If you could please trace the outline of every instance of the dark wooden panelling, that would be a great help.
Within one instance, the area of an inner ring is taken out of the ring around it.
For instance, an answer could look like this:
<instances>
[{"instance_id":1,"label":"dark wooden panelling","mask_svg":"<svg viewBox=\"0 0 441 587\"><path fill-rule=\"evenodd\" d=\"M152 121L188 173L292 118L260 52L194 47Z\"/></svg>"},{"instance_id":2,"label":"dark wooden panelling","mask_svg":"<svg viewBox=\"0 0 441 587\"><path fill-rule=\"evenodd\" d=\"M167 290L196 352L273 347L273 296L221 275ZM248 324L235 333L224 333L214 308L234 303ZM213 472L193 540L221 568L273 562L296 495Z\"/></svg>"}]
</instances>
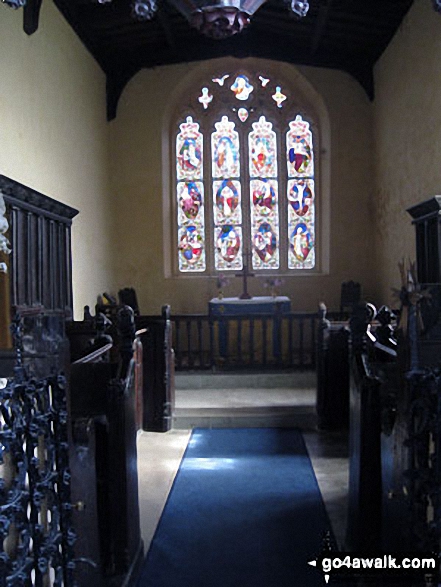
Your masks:
<instances>
[{"instance_id":1,"label":"dark wooden panelling","mask_svg":"<svg viewBox=\"0 0 441 587\"><path fill-rule=\"evenodd\" d=\"M143 411L143 429L148 431L165 432L171 428L174 405L174 395L173 380L174 362L171 335L170 307L165 305L161 317L136 316L136 325L138 330L145 329L144 333L139 336L144 349L143 374L143 396L144 400Z\"/></svg>"},{"instance_id":2,"label":"dark wooden panelling","mask_svg":"<svg viewBox=\"0 0 441 587\"><path fill-rule=\"evenodd\" d=\"M346 546L355 551L366 552L378 551L381 544L381 523L382 515L381 511L382 495L381 472L381 416L379 386L380 382L368 369L362 353L357 351L352 358L351 373L350 396L349 482L348 523L346 542Z\"/></svg>"},{"instance_id":3,"label":"dark wooden panelling","mask_svg":"<svg viewBox=\"0 0 441 587\"><path fill-rule=\"evenodd\" d=\"M348 341L349 335L347 324L342 322L330 322L324 319L319 326L317 348L317 401L316 405L319 428L325 430L348 428L349 422L349 352Z\"/></svg>"},{"instance_id":4,"label":"dark wooden panelling","mask_svg":"<svg viewBox=\"0 0 441 587\"><path fill-rule=\"evenodd\" d=\"M28 265L27 296L29 305L42 305L38 295L38 281L37 277L38 273L38 216L32 212L28 212L27 215L28 237L28 242L27 259Z\"/></svg>"},{"instance_id":5,"label":"dark wooden panelling","mask_svg":"<svg viewBox=\"0 0 441 587\"><path fill-rule=\"evenodd\" d=\"M119 342L112 347L112 338L97 330L97 323L93 321L67 322L67 328L72 354L82 356L71 365L71 411L75 448L78 456L72 463L74 497L84 502L86 507L76 518L78 522L76 529L79 536L79 556L90 558L98 565L96 569L79 568L77 578L79 587L127 587L136 574L137 566L142 559L143 546L141 538L138 500L136 399L134 363L126 361L126 353L131 354L132 341L122 329L118 317L114 315L116 322L110 329ZM139 358L142 364L142 349ZM122 367L127 363L127 371Z\"/></svg>"},{"instance_id":6,"label":"dark wooden panelling","mask_svg":"<svg viewBox=\"0 0 441 587\"><path fill-rule=\"evenodd\" d=\"M12 246L11 261L11 304L19 309L41 306L50 310L63 310L68 316L72 316L71 247L71 239L70 235L72 219L78 211L8 178L0 175L0 189L10 213L11 226L10 230Z\"/></svg>"}]
</instances>

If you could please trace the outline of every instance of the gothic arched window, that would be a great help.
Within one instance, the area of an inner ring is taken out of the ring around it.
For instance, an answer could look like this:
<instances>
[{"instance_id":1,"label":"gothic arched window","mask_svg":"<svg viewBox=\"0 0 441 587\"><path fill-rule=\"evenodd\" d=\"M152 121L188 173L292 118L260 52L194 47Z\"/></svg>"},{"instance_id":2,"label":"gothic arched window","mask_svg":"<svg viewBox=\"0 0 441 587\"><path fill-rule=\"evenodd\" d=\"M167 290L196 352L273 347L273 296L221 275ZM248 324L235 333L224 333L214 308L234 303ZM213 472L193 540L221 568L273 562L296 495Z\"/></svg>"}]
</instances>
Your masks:
<instances>
[{"instance_id":1,"label":"gothic arched window","mask_svg":"<svg viewBox=\"0 0 441 587\"><path fill-rule=\"evenodd\" d=\"M307 115L300 111L289 91L263 75L244 73L229 73L214 78L191 97L176 127L175 154L175 190L177 218L176 251L179 272L188 274L242 269L245 256L253 270L280 273L313 270L316 264L316 229L314 137Z\"/></svg>"}]
</instances>

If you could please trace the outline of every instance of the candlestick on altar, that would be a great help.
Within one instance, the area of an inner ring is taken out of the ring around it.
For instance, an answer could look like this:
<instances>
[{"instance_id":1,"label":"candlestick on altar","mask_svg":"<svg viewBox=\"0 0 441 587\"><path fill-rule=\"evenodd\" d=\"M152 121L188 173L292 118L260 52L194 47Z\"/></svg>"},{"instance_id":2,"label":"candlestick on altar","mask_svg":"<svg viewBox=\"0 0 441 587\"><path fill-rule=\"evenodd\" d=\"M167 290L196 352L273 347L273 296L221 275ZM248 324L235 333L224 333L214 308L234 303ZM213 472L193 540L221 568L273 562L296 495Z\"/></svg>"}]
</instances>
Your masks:
<instances>
[{"instance_id":1,"label":"candlestick on altar","mask_svg":"<svg viewBox=\"0 0 441 587\"><path fill-rule=\"evenodd\" d=\"M249 251L244 253L243 258L244 259L243 264L243 268L241 272L234 275L243 278L243 291L239 298L245 300L252 299L252 297L248 291L248 282L247 284L248 277L254 277L254 273L249 273L249 260L251 260L252 255Z\"/></svg>"}]
</instances>

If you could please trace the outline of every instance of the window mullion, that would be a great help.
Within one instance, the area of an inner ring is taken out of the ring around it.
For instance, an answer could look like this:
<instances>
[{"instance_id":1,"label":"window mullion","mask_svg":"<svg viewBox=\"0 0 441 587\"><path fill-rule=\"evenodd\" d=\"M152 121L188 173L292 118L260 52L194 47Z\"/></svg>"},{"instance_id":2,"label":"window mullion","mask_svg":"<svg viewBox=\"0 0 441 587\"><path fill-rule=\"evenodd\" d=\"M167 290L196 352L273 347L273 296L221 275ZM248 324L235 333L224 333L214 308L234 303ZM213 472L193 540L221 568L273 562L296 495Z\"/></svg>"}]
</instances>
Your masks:
<instances>
[{"instance_id":1,"label":"window mullion","mask_svg":"<svg viewBox=\"0 0 441 587\"><path fill-rule=\"evenodd\" d=\"M278 178L279 188L279 197L278 201L279 205L279 234L280 268L281 272L286 272L288 269L288 251L289 245L288 224L286 220L288 217L288 207L286 194L287 186L286 150L285 141L286 128L278 128L277 137L279 168L279 174Z\"/></svg>"},{"instance_id":2,"label":"window mullion","mask_svg":"<svg viewBox=\"0 0 441 587\"><path fill-rule=\"evenodd\" d=\"M213 243L215 229L214 225L213 204L213 192L211 174L211 134L213 127L213 120L209 118L205 118L203 127L204 147L205 158L204 159L204 183L205 197L206 219L206 239L207 267L209 274L213 274L215 267Z\"/></svg>"},{"instance_id":3,"label":"window mullion","mask_svg":"<svg viewBox=\"0 0 441 587\"><path fill-rule=\"evenodd\" d=\"M242 197L242 212L243 234L244 241L243 254L250 253L252 252L251 219L250 190L250 178L248 164L248 143L249 125L242 125L239 135L240 137L241 152L242 170L241 175Z\"/></svg>"}]
</instances>

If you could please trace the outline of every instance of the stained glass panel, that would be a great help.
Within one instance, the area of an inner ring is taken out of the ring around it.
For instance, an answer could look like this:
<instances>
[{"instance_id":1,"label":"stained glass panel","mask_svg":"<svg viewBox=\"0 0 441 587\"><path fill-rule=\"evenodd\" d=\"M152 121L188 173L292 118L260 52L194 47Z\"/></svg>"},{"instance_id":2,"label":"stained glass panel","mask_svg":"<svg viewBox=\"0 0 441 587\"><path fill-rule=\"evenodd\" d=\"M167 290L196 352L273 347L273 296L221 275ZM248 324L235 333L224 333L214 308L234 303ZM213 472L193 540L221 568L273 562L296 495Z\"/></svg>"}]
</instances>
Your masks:
<instances>
[{"instance_id":1,"label":"stained glass panel","mask_svg":"<svg viewBox=\"0 0 441 587\"><path fill-rule=\"evenodd\" d=\"M241 207L241 185L239 181L235 180L213 181L214 204L213 207L215 224L231 223L240 224L242 220Z\"/></svg>"},{"instance_id":2,"label":"stained glass panel","mask_svg":"<svg viewBox=\"0 0 441 587\"><path fill-rule=\"evenodd\" d=\"M250 83L248 77L244 75L238 75L230 88L235 95L236 99L243 101L247 100L249 96L253 91L253 87Z\"/></svg>"},{"instance_id":3,"label":"stained glass panel","mask_svg":"<svg viewBox=\"0 0 441 587\"><path fill-rule=\"evenodd\" d=\"M211 137L212 175L214 230L215 268L219 270L242 269L242 215L241 184L239 179L234 179L240 177L239 134L235 129L235 123L228 120L227 116L223 116L220 122L215 123L215 130Z\"/></svg>"},{"instance_id":4,"label":"stained glass panel","mask_svg":"<svg viewBox=\"0 0 441 587\"><path fill-rule=\"evenodd\" d=\"M229 121L227 117L223 116L220 122L215 123L216 131L212 133L211 142L212 164L212 174L213 178L226 178L224 179L236 178L240 176L239 138L237 131L234 131L235 123Z\"/></svg>"},{"instance_id":5,"label":"stained glass panel","mask_svg":"<svg viewBox=\"0 0 441 587\"><path fill-rule=\"evenodd\" d=\"M215 228L215 265L217 270L227 270L232 269L239 270L243 268L242 255L243 248L242 235L242 227L230 224L226 224Z\"/></svg>"},{"instance_id":6,"label":"stained glass panel","mask_svg":"<svg viewBox=\"0 0 441 587\"><path fill-rule=\"evenodd\" d=\"M252 124L253 130L249 134L249 168L251 177L277 177L277 156L276 135L272 128L272 123L267 121L265 117L261 116L258 121Z\"/></svg>"},{"instance_id":7,"label":"stained glass panel","mask_svg":"<svg viewBox=\"0 0 441 587\"><path fill-rule=\"evenodd\" d=\"M315 267L315 188L313 176L314 168L312 134L310 130L309 123L305 121L298 115L295 120L290 122L286 138L288 179L287 188L288 216L288 269L311 269Z\"/></svg>"},{"instance_id":8,"label":"stained glass panel","mask_svg":"<svg viewBox=\"0 0 441 587\"><path fill-rule=\"evenodd\" d=\"M305 121L298 115L295 120L289 123L289 129L286 142L287 150L287 155L288 177L312 177L314 173L314 167L312 143L312 134L309 127L309 123Z\"/></svg>"},{"instance_id":9,"label":"stained glass panel","mask_svg":"<svg viewBox=\"0 0 441 587\"><path fill-rule=\"evenodd\" d=\"M192 225L180 227L178 234L179 264L180 271L184 272L201 271L205 271L205 250L204 246L205 240L202 228Z\"/></svg>"},{"instance_id":10,"label":"stained glass panel","mask_svg":"<svg viewBox=\"0 0 441 587\"><path fill-rule=\"evenodd\" d=\"M273 100L276 102L278 108L282 108L282 103L286 100L286 96L281 92L281 87L277 85L275 94L272 95Z\"/></svg>"},{"instance_id":11,"label":"stained glass panel","mask_svg":"<svg viewBox=\"0 0 441 587\"><path fill-rule=\"evenodd\" d=\"M279 265L279 221L278 198L277 165L277 151L276 134L272 128L272 123L267 121L265 117L261 116L258 122L252 124L253 129L249 134L248 140L249 154L249 167L251 179L250 184L250 210L252 250L252 265L254 270L265 269L277 269Z\"/></svg>"},{"instance_id":12,"label":"stained glass panel","mask_svg":"<svg viewBox=\"0 0 441 587\"><path fill-rule=\"evenodd\" d=\"M186 122L181 124L176 140L176 160L177 180L176 189L178 233L178 264L180 272L196 272L205 271L206 267L205 248L204 197L203 182L194 180L202 180L203 158L203 146L202 135L199 131L199 126L191 117L187 117Z\"/></svg>"},{"instance_id":13,"label":"stained glass panel","mask_svg":"<svg viewBox=\"0 0 441 587\"><path fill-rule=\"evenodd\" d=\"M216 83L220 86L223 86L225 82L226 79L228 79L229 75L230 74L226 74L219 78L212 78L212 81Z\"/></svg>"},{"instance_id":14,"label":"stained glass panel","mask_svg":"<svg viewBox=\"0 0 441 587\"><path fill-rule=\"evenodd\" d=\"M188 182L179 182L177 186L178 202L178 208L179 212L178 217L178 221L180 225L193 223L202 220L203 224L203 183L187 181Z\"/></svg>"},{"instance_id":15,"label":"stained glass panel","mask_svg":"<svg viewBox=\"0 0 441 587\"><path fill-rule=\"evenodd\" d=\"M208 87L204 87L203 89L202 87L202 92L201 96L198 97L198 101L203 105L204 109L207 109L209 104L213 101L213 96L214 95L210 94Z\"/></svg>"},{"instance_id":16,"label":"stained glass panel","mask_svg":"<svg viewBox=\"0 0 441 587\"><path fill-rule=\"evenodd\" d=\"M247 109L242 107L243 108L239 108L238 112L238 116L241 122L245 122L248 119L249 113Z\"/></svg>"},{"instance_id":17,"label":"stained glass panel","mask_svg":"<svg viewBox=\"0 0 441 587\"><path fill-rule=\"evenodd\" d=\"M314 181L311 179L304 179L292 180L292 179L288 181L288 198L289 208L288 213L292 215L293 214L297 217L303 217L308 213L313 205L314 195Z\"/></svg>"},{"instance_id":18,"label":"stained glass panel","mask_svg":"<svg viewBox=\"0 0 441 587\"><path fill-rule=\"evenodd\" d=\"M259 179L255 179L250 182L251 190L251 204L252 216L254 216L258 219L265 218L274 218L277 214L277 180Z\"/></svg>"},{"instance_id":19,"label":"stained glass panel","mask_svg":"<svg viewBox=\"0 0 441 587\"><path fill-rule=\"evenodd\" d=\"M301 220L294 224L293 228L291 227L289 235L289 244L288 267L291 269L310 269L314 268L315 264L314 233L314 228L313 213L309 217Z\"/></svg>"},{"instance_id":20,"label":"stained glass panel","mask_svg":"<svg viewBox=\"0 0 441 587\"><path fill-rule=\"evenodd\" d=\"M202 179L202 167L203 145L202 135L199 131L199 124L193 122L192 116L188 116L185 123L180 124L181 132L177 135L176 146L176 151L177 155L176 160L177 180L188 179Z\"/></svg>"},{"instance_id":21,"label":"stained glass panel","mask_svg":"<svg viewBox=\"0 0 441 587\"><path fill-rule=\"evenodd\" d=\"M265 269L275 269L279 268L279 224L278 201L278 187L277 180L271 179L257 179L250 182L250 193L251 225L253 254L252 257L252 265L254 270Z\"/></svg>"},{"instance_id":22,"label":"stained glass panel","mask_svg":"<svg viewBox=\"0 0 441 587\"><path fill-rule=\"evenodd\" d=\"M275 227L268 222L261 222L253 231L252 237L253 251L253 255L252 259L253 269L277 269L279 266L279 259L278 236Z\"/></svg>"}]
</instances>

